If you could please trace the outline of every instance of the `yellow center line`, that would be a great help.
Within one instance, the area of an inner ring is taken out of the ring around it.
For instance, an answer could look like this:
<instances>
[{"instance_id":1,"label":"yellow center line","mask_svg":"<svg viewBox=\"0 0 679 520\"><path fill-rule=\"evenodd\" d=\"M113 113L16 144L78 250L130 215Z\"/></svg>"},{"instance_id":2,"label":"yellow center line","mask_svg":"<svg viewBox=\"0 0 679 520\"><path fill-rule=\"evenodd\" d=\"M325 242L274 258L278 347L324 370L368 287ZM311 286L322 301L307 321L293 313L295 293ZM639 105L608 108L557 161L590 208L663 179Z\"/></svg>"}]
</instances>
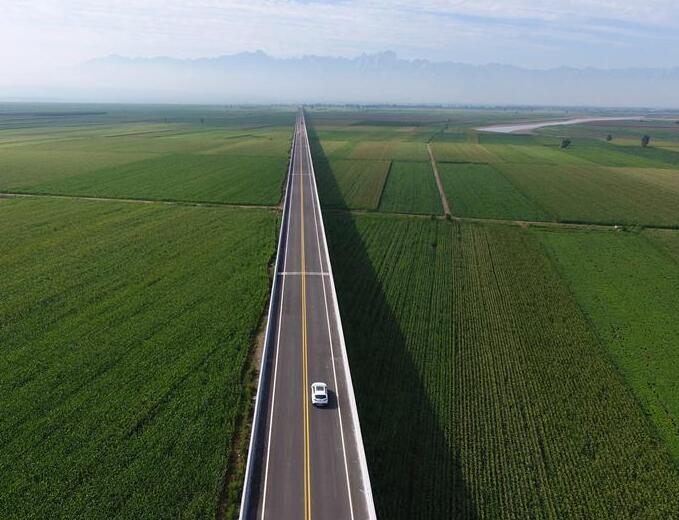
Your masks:
<instances>
[{"instance_id":1,"label":"yellow center line","mask_svg":"<svg viewBox=\"0 0 679 520\"><path fill-rule=\"evenodd\" d=\"M307 392L309 392L308 375L308 358L306 297L306 276L302 274L301 278L302 306L302 328L303 390L302 394L303 400L304 430L304 486L305 502L304 506L305 514L304 513L305 520L311 520L311 483L310 458L309 398ZM300 197L301 201L300 205L301 231L301 269L303 274L306 269L305 258L304 209L304 188L303 175L300 175Z\"/></svg>"}]
</instances>

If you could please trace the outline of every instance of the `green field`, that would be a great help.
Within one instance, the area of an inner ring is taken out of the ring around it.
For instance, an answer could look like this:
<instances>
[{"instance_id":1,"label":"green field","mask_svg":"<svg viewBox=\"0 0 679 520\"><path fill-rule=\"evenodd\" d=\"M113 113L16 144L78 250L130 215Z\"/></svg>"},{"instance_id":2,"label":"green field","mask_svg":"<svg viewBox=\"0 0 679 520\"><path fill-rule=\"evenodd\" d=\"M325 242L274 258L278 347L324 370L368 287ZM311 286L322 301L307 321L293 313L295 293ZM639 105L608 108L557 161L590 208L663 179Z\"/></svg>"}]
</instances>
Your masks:
<instances>
[{"instance_id":1,"label":"green field","mask_svg":"<svg viewBox=\"0 0 679 520\"><path fill-rule=\"evenodd\" d=\"M394 519L494 518L672 518L679 514L679 476L664 445L657 442L654 431L607 355L569 289L544 253L540 242L531 232L512 226L459 224L400 216L326 214L331 252L362 426L379 517Z\"/></svg>"},{"instance_id":2,"label":"green field","mask_svg":"<svg viewBox=\"0 0 679 520\"><path fill-rule=\"evenodd\" d=\"M0 110L0 192L53 194L81 196L241 204L275 205L279 203L291 140L294 111L265 113L237 110L218 112L213 107L184 112L178 108L164 110L160 106L151 115L139 109L130 113L118 107L99 116L104 121L94 122L91 115L81 118L72 126L67 125L68 118L17 117L13 126ZM143 115L149 120L138 120Z\"/></svg>"},{"instance_id":3,"label":"green field","mask_svg":"<svg viewBox=\"0 0 679 520\"><path fill-rule=\"evenodd\" d=\"M439 163L438 169L452 213L456 216L519 220L547 220L551 217L534 202L528 198L506 177L499 171L490 165L484 164L462 163Z\"/></svg>"},{"instance_id":4,"label":"green field","mask_svg":"<svg viewBox=\"0 0 679 520\"><path fill-rule=\"evenodd\" d=\"M411 162L393 161L391 167L378 209L384 212L426 214L441 214L442 210L440 197L430 162Z\"/></svg>"},{"instance_id":5,"label":"green field","mask_svg":"<svg viewBox=\"0 0 679 520\"><path fill-rule=\"evenodd\" d=\"M391 165L391 161L363 160L351 160L333 159L326 163L316 162L315 167L319 192L319 196L323 198L324 206L330 208L377 209L379 205L380 199Z\"/></svg>"},{"instance_id":6,"label":"green field","mask_svg":"<svg viewBox=\"0 0 679 520\"><path fill-rule=\"evenodd\" d=\"M3 289L0 293L0 445L0 515L3 519L58 518L213 518L230 454L231 440L244 397L244 370L255 331L267 298L269 283L267 264L274 250L277 216L271 211L32 199L0 199L0 269L3 274Z\"/></svg>"},{"instance_id":7,"label":"green field","mask_svg":"<svg viewBox=\"0 0 679 520\"><path fill-rule=\"evenodd\" d=\"M363 142L357 145L353 150L350 157L356 159L400 160L411 160L426 161L428 157L425 143L411 142L389 141L387 142Z\"/></svg>"},{"instance_id":8,"label":"green field","mask_svg":"<svg viewBox=\"0 0 679 520\"><path fill-rule=\"evenodd\" d=\"M640 234L616 232L573 232L551 231L538 234L599 336L654 423L661 436L679 463L679 350L676 345L679 334L679 300L677 296L679 289L679 232L657 231Z\"/></svg>"},{"instance_id":9,"label":"green field","mask_svg":"<svg viewBox=\"0 0 679 520\"><path fill-rule=\"evenodd\" d=\"M434 155L439 162L449 162L464 163L468 162L475 163L488 163L493 161L495 157L488 149L478 144L470 143L445 143L433 142L432 147Z\"/></svg>"},{"instance_id":10,"label":"green field","mask_svg":"<svg viewBox=\"0 0 679 520\"><path fill-rule=\"evenodd\" d=\"M543 165L497 165L498 169L523 193L542 207L557 220L590 223L640 225L659 225L674 226L679 225L679 196L677 190L679 183L679 173L668 173L669 180L650 173L646 176L630 174L628 170L619 171L614 168L569 166L556 167ZM673 191L659 184L658 178L662 182L675 184Z\"/></svg>"},{"instance_id":11,"label":"green field","mask_svg":"<svg viewBox=\"0 0 679 520\"><path fill-rule=\"evenodd\" d=\"M61 179L10 188L14 192L139 199L270 205L277 204L281 197L281 188L287 169L287 158L234 156L226 158L220 155L169 154L116 166L101 168L86 174L70 176Z\"/></svg>"}]
</instances>

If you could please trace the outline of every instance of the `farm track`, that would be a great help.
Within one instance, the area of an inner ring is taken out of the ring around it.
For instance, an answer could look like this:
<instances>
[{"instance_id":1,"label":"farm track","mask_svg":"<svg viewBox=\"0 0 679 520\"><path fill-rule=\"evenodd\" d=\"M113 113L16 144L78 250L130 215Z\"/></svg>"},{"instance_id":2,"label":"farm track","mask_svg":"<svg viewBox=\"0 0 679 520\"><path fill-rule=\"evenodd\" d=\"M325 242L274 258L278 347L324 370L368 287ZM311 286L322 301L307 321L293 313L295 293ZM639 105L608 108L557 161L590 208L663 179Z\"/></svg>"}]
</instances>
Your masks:
<instances>
[{"instance_id":1,"label":"farm track","mask_svg":"<svg viewBox=\"0 0 679 520\"><path fill-rule=\"evenodd\" d=\"M34 193L0 192L0 199L5 198L43 198L109 202L119 202L137 204L151 204L200 207L219 208L260 209L267 209L279 211L282 209L281 205L264 205L219 203L203 202L164 200L125 198L105 197L83 196Z\"/></svg>"},{"instance_id":2,"label":"farm track","mask_svg":"<svg viewBox=\"0 0 679 520\"><path fill-rule=\"evenodd\" d=\"M441 200L442 207L446 216L452 216L448 200L445 193L439 173L436 161L430 143L427 143L427 150L431 163L436 183L439 193Z\"/></svg>"}]
</instances>

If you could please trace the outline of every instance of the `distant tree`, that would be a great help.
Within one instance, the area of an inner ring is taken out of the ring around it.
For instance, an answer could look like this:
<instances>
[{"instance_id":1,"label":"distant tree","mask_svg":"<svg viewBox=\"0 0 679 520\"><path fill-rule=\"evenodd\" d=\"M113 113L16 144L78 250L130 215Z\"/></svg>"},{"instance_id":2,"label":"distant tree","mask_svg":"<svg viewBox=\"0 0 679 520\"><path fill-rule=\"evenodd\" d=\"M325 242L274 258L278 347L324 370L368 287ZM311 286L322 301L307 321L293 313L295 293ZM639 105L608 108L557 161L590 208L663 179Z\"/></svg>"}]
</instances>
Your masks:
<instances>
[{"instance_id":1,"label":"distant tree","mask_svg":"<svg viewBox=\"0 0 679 520\"><path fill-rule=\"evenodd\" d=\"M561 142L560 147L562 149L566 149L570 147L571 143L571 139L569 138L563 138Z\"/></svg>"},{"instance_id":2,"label":"distant tree","mask_svg":"<svg viewBox=\"0 0 679 520\"><path fill-rule=\"evenodd\" d=\"M204 118L201 118L200 120L201 124L204 124Z\"/></svg>"},{"instance_id":3,"label":"distant tree","mask_svg":"<svg viewBox=\"0 0 679 520\"><path fill-rule=\"evenodd\" d=\"M606 137L606 141L610 142L611 140L612 142L613 136L610 134L608 134Z\"/></svg>"},{"instance_id":4,"label":"distant tree","mask_svg":"<svg viewBox=\"0 0 679 520\"><path fill-rule=\"evenodd\" d=\"M641 146L645 148L648 146L651 140L651 137L648 135L643 135L641 139Z\"/></svg>"}]
</instances>

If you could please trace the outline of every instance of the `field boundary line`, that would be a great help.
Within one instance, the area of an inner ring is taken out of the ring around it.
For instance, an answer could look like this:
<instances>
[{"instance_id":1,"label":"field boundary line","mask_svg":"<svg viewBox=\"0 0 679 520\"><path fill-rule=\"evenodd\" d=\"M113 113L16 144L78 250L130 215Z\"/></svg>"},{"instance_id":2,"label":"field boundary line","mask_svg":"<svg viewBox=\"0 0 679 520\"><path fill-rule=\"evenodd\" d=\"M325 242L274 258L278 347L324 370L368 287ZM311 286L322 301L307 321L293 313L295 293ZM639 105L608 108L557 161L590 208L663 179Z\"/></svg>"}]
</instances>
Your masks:
<instances>
[{"instance_id":1,"label":"field boundary line","mask_svg":"<svg viewBox=\"0 0 679 520\"><path fill-rule=\"evenodd\" d=\"M311 175L314 185L314 196L320 213L319 217L324 251L327 259L327 269L329 273L330 290L337 326L337 330L343 361L343 367L347 386L348 402L354 428L354 434L358 450L359 464L361 471L364 494L367 508L368 520L377 520L371 484L368 471L367 462L358 414L346 347L343 329L330 257L327 243L326 234L321 208L310 146L306 129L306 122L304 118L304 125L305 129L304 136L307 142L311 171Z\"/></svg>"},{"instance_id":2,"label":"field boundary line","mask_svg":"<svg viewBox=\"0 0 679 520\"><path fill-rule=\"evenodd\" d=\"M451 220L459 222L481 223L504 225L512 225L522 227L536 227L591 230L616 230L622 232L633 232L637 230L656 230L679 231L679 224L675 225L671 224L664 225L660 224L619 224L570 220L554 221L544 220L546 221L474 217L462 217L452 215ZM387 217L394 217L418 219L437 219L442 220L446 218L441 215L414 213L377 211L365 209L350 209L331 207L325 211L336 213L346 213L360 215L370 215Z\"/></svg>"},{"instance_id":3,"label":"field boundary line","mask_svg":"<svg viewBox=\"0 0 679 520\"><path fill-rule=\"evenodd\" d=\"M285 260L285 250L287 250L287 227L289 219L289 206L290 200L289 193L291 189L291 176L296 149L298 125L296 120L294 130L286 179L285 196L277 250L268 312L264 343L261 360L250 438L239 515L239 520L245 520L249 512L252 491L251 486L253 467L255 463L254 453L257 447L263 420L262 396L266 390L265 386L268 378L268 363L270 354L271 332L271 327L274 322L273 314L278 303L278 298L280 291L280 286L284 278L277 274L285 268L281 265L281 259Z\"/></svg>"},{"instance_id":4,"label":"field boundary line","mask_svg":"<svg viewBox=\"0 0 679 520\"><path fill-rule=\"evenodd\" d=\"M432 168L436 183L439 193L441 200L443 210L445 216L452 216L447 197L444 190L432 148L430 142L426 145Z\"/></svg>"},{"instance_id":5,"label":"field boundary line","mask_svg":"<svg viewBox=\"0 0 679 520\"><path fill-rule=\"evenodd\" d=\"M216 208L262 209L275 210L280 212L280 205L274 205L241 204L231 203L209 202L175 200L126 198L70 195L43 193L1 192L0 192L0 198L41 198L106 202L116 202L134 204L181 206Z\"/></svg>"}]
</instances>

